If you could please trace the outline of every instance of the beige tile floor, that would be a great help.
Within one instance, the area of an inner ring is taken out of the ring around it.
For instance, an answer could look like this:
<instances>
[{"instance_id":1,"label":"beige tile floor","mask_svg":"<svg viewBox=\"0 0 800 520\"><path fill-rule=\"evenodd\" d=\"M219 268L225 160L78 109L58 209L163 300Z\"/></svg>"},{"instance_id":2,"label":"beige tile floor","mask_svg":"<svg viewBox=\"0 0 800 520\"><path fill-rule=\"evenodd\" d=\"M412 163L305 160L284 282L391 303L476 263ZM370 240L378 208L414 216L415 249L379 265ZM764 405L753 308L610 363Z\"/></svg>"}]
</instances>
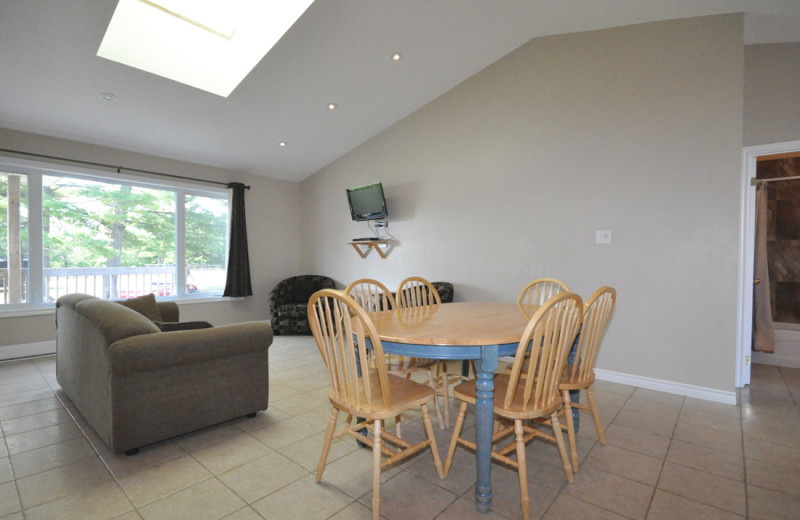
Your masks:
<instances>
[{"instance_id":1,"label":"beige tile floor","mask_svg":"<svg viewBox=\"0 0 800 520\"><path fill-rule=\"evenodd\" d=\"M326 373L310 337L277 337L270 351L270 408L253 419L236 420L141 449L137 456L115 455L108 450L58 390L53 357L0 364L0 519L241 520L268 519L371 519L370 451L356 448L352 440L335 441L321 485L313 480L328 414ZM584 415L579 440L581 467L574 484L567 484L554 447L538 442L528 448L529 484L532 519L800 519L800 370L755 365L752 384L740 392L741 406L729 406L617 384L597 382L597 394L607 438L605 447L597 443L590 418ZM437 479L429 452L382 473L382 515L388 520L521 519L516 472L493 466L494 502L490 515L478 515L474 508L474 454L459 448L450 475L444 480ZM410 414L403 435L414 439L422 435L421 420ZM437 437L443 458L450 432L437 430Z\"/></svg>"}]
</instances>

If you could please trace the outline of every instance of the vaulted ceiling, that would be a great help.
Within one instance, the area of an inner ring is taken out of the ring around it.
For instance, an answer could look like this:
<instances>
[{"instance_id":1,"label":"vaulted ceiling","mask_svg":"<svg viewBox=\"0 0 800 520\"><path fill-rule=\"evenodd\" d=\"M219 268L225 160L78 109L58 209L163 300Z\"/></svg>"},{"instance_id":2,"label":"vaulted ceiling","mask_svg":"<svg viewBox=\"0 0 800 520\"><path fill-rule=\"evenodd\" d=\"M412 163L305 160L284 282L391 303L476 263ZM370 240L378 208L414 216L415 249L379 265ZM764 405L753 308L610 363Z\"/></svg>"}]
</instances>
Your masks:
<instances>
[{"instance_id":1,"label":"vaulted ceiling","mask_svg":"<svg viewBox=\"0 0 800 520\"><path fill-rule=\"evenodd\" d=\"M0 127L42 134L295 181L302 180L416 110L532 38L662 20L744 11L746 44L800 41L800 2L792 0L502 0L317 0L229 97L224 98L113 62L95 55L117 3L106 0L3 0L0 4ZM104 99L103 93L113 94L113 100ZM398 51L402 59L390 59Z\"/></svg>"}]
</instances>

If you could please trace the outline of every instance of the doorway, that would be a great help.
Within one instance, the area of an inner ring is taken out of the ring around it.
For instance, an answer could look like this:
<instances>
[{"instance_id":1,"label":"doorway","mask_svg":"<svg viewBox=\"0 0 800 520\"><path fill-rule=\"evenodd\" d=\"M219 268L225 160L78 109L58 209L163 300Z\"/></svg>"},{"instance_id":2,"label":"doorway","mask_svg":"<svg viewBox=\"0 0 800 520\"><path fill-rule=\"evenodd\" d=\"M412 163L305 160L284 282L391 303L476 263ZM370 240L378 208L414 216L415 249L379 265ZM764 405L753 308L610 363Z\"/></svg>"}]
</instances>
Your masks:
<instances>
[{"instance_id":1,"label":"doorway","mask_svg":"<svg viewBox=\"0 0 800 520\"><path fill-rule=\"evenodd\" d=\"M742 165L741 228L739 297L738 308L739 308L737 342L737 355L735 381L736 387L742 387L750 383L750 366L752 358L751 346L752 339L753 291L755 243L755 208L756 188L750 181L757 176L757 162L759 157L770 156L800 152L800 141L788 142L748 147L744 148Z\"/></svg>"}]
</instances>

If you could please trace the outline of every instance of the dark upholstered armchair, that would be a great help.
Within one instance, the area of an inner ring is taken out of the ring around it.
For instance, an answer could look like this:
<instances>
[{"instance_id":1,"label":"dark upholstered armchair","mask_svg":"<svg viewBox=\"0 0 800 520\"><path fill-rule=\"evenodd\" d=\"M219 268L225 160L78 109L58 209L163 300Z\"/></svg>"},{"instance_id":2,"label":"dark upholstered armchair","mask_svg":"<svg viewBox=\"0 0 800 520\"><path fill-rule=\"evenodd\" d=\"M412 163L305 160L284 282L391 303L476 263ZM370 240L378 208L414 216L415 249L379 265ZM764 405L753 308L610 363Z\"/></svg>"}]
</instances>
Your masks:
<instances>
[{"instance_id":1,"label":"dark upholstered armchair","mask_svg":"<svg viewBox=\"0 0 800 520\"><path fill-rule=\"evenodd\" d=\"M312 334L307 317L307 304L312 294L322 289L333 289L335 285L333 279L319 275L301 275L288 278L278 283L270 292L269 301L271 324L275 335L286 334Z\"/></svg>"},{"instance_id":2,"label":"dark upholstered armchair","mask_svg":"<svg viewBox=\"0 0 800 520\"><path fill-rule=\"evenodd\" d=\"M439 294L442 303L452 303L454 296L454 287L452 283L446 282L436 281L438 282L430 282L436 289Z\"/></svg>"}]
</instances>

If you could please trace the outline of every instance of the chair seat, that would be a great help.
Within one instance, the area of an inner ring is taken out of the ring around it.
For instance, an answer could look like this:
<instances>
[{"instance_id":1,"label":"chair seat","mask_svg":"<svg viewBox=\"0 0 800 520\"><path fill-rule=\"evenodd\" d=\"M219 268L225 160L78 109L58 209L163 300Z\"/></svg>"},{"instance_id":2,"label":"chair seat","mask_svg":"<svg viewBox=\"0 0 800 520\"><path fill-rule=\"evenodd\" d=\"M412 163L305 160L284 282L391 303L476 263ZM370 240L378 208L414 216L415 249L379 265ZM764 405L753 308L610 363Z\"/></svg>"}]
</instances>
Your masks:
<instances>
[{"instance_id":1,"label":"chair seat","mask_svg":"<svg viewBox=\"0 0 800 520\"><path fill-rule=\"evenodd\" d=\"M391 399L391 407L386 407L382 401L381 396L379 380L377 373L370 373L370 387L372 395L372 400L370 404L364 403L361 407L355 408L336 398L332 388L329 392L329 399L336 407L354 416L381 420L394 417L406 410L426 403L434 398L434 390L429 386L391 374L387 374Z\"/></svg>"},{"instance_id":2,"label":"chair seat","mask_svg":"<svg viewBox=\"0 0 800 520\"><path fill-rule=\"evenodd\" d=\"M528 407L523 409L521 396L524 392L517 392L517 396L507 409L503 405L503 401L506 394L509 383L509 376L506 374L496 374L494 378L494 413L512 419L532 419L548 415L560 407L563 402L559 399L545 407L534 408ZM475 405L476 399L476 380L469 380L454 387L453 394L461 400ZM525 380L521 379L518 386L524 386Z\"/></svg>"},{"instance_id":3,"label":"chair seat","mask_svg":"<svg viewBox=\"0 0 800 520\"><path fill-rule=\"evenodd\" d=\"M570 368L569 364L562 376L559 385L559 390L578 390L587 388L592 385L595 379L595 376L593 370L590 377L586 379L578 379L572 380L569 374ZM523 374L528 371L529 358L526 358L523 363L521 370ZM507 372L510 372L511 367L510 364L507 368Z\"/></svg>"},{"instance_id":4,"label":"chair seat","mask_svg":"<svg viewBox=\"0 0 800 520\"><path fill-rule=\"evenodd\" d=\"M574 380L570 380L568 372L569 368L565 372L559 384L559 390L578 390L587 388L591 386L595 380L595 376L593 372L592 372L590 377L586 379Z\"/></svg>"}]
</instances>

